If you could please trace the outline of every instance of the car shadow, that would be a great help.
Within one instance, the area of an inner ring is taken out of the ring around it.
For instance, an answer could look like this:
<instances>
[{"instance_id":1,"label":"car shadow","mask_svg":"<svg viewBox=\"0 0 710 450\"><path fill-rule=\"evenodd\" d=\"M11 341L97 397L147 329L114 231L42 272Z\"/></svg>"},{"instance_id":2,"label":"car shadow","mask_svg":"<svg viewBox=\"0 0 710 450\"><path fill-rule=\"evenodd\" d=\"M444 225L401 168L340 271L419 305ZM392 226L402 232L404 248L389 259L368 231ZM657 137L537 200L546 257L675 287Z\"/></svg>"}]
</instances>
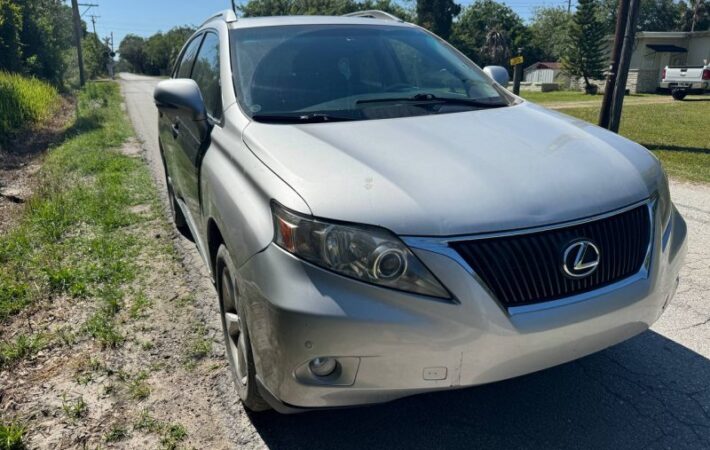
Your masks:
<instances>
[{"instance_id":1,"label":"car shadow","mask_svg":"<svg viewBox=\"0 0 710 450\"><path fill-rule=\"evenodd\" d=\"M710 360L652 331L648 331L620 345L568 364L503 382L459 390L421 395L378 406L312 412L296 415L283 415L273 412L250 414L252 422L269 448L280 449L447 448L522 448L541 449L564 448L675 448L710 448Z\"/></svg>"}]
</instances>

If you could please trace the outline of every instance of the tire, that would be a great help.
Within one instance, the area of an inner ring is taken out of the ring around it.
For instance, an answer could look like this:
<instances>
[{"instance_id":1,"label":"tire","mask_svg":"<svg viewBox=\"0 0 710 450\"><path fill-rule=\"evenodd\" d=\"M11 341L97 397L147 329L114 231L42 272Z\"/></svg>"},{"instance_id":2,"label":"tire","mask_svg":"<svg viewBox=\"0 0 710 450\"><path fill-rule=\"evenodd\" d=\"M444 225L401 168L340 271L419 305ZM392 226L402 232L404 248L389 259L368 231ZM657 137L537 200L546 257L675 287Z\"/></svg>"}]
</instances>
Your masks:
<instances>
[{"instance_id":1,"label":"tire","mask_svg":"<svg viewBox=\"0 0 710 450\"><path fill-rule=\"evenodd\" d=\"M687 91L683 89L673 89L671 93L672 97L676 100L682 101L686 96L687 94Z\"/></svg>"},{"instance_id":2,"label":"tire","mask_svg":"<svg viewBox=\"0 0 710 450\"><path fill-rule=\"evenodd\" d=\"M216 282L219 295L221 316L226 353L229 361L230 369L238 394L244 406L249 410L255 412L265 411L271 408L258 391L256 380L256 373L251 344L248 331L244 305L240 302L235 277L236 271L227 247L222 244L218 250L216 260Z\"/></svg>"}]
</instances>

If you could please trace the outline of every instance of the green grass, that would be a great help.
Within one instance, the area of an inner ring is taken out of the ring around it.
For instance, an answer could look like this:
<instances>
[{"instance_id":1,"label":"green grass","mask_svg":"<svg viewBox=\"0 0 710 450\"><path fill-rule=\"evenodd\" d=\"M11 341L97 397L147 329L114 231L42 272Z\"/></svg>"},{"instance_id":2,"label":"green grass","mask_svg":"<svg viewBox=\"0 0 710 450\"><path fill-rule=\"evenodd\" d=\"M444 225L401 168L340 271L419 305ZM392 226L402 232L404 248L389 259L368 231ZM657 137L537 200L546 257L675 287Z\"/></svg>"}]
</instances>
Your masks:
<instances>
[{"instance_id":1,"label":"green grass","mask_svg":"<svg viewBox=\"0 0 710 450\"><path fill-rule=\"evenodd\" d=\"M88 411L88 406L84 400L81 396L75 399L71 400L67 400L65 393L62 397L62 409L67 417L73 421L75 421L81 418L85 417Z\"/></svg>"},{"instance_id":2,"label":"green grass","mask_svg":"<svg viewBox=\"0 0 710 450\"><path fill-rule=\"evenodd\" d=\"M14 422L10 422L0 421L0 450L22 450L26 448L22 441L26 430L24 426Z\"/></svg>"},{"instance_id":3,"label":"green grass","mask_svg":"<svg viewBox=\"0 0 710 450\"><path fill-rule=\"evenodd\" d=\"M56 88L43 81L18 75L0 71L0 142L4 141L12 134L25 128L29 127L50 117L59 104L59 96Z\"/></svg>"},{"instance_id":4,"label":"green grass","mask_svg":"<svg viewBox=\"0 0 710 450\"><path fill-rule=\"evenodd\" d=\"M579 91L560 91L546 92L522 91L521 89L520 96L529 101L542 104L594 101L601 103L603 95L599 94L595 95L587 95L583 92ZM627 98L640 98L653 96L655 94L633 94L626 97Z\"/></svg>"},{"instance_id":5,"label":"green grass","mask_svg":"<svg viewBox=\"0 0 710 450\"><path fill-rule=\"evenodd\" d=\"M168 450L173 450L177 448L179 443L187 437L187 431L185 427L178 423L168 423L162 422L152 417L147 410L143 410L134 424L134 429L140 431L148 433L160 434L162 448Z\"/></svg>"},{"instance_id":6,"label":"green grass","mask_svg":"<svg viewBox=\"0 0 710 450\"><path fill-rule=\"evenodd\" d=\"M130 435L127 428L123 426L119 425L113 425L109 431L104 437L104 441L107 443L116 442L123 440L129 437Z\"/></svg>"},{"instance_id":7,"label":"green grass","mask_svg":"<svg viewBox=\"0 0 710 450\"><path fill-rule=\"evenodd\" d=\"M89 83L78 95L78 116L65 141L48 153L38 177L37 188L17 226L0 238L0 342L4 342L1 325L25 309L43 301L57 302L87 299L94 301L93 312L81 330L84 335L92 337L105 347L116 347L125 341L116 324L116 316L123 309L125 287L137 277L138 268L134 257L151 242L150 237L135 232L135 225L154 219L152 215L132 214L131 207L142 204L157 204L149 172L140 160L128 157L112 149L119 147L133 132L120 106L121 100L117 84L112 83Z\"/></svg>"},{"instance_id":8,"label":"green grass","mask_svg":"<svg viewBox=\"0 0 710 450\"><path fill-rule=\"evenodd\" d=\"M707 131L710 120L710 96L691 100L664 104L630 105L624 107L621 124L620 134L650 149L661 161L666 171L671 177L691 181L710 183L710 141ZM562 112L593 123L597 122L598 107L566 109Z\"/></svg>"},{"instance_id":9,"label":"green grass","mask_svg":"<svg viewBox=\"0 0 710 450\"><path fill-rule=\"evenodd\" d=\"M38 333L27 336L23 334L18 336L13 340L4 341L0 342L0 369L28 356L35 354L47 345L47 339L45 335Z\"/></svg>"}]
</instances>

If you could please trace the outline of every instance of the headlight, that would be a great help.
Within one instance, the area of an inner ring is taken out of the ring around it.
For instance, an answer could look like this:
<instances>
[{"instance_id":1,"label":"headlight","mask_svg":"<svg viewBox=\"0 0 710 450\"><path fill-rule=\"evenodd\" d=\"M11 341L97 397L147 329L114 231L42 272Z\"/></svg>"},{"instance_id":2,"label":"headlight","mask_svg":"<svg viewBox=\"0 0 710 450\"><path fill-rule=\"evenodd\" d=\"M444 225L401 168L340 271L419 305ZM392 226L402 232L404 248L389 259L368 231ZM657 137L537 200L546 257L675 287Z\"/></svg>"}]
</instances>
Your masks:
<instances>
[{"instance_id":1,"label":"headlight","mask_svg":"<svg viewBox=\"0 0 710 450\"><path fill-rule=\"evenodd\" d=\"M672 205L667 177L664 171L661 168L662 173L658 182L658 208L660 213L662 230L665 230L669 223L672 210Z\"/></svg>"},{"instance_id":2,"label":"headlight","mask_svg":"<svg viewBox=\"0 0 710 450\"><path fill-rule=\"evenodd\" d=\"M291 212L272 202L275 231L274 242L287 251L316 265L343 275L370 283L400 290L442 298L450 298L449 293L409 249L398 238L388 231L377 227L357 226L328 222L307 217Z\"/></svg>"}]
</instances>

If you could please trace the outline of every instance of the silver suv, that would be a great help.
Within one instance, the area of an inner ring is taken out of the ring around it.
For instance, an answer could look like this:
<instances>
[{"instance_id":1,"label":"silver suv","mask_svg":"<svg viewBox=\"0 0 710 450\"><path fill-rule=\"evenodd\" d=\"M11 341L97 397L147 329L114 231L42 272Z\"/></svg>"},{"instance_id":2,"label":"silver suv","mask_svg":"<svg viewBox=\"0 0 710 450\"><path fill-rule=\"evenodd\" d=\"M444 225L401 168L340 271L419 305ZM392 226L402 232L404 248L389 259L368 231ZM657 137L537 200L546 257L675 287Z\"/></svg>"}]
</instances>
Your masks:
<instances>
[{"instance_id":1,"label":"silver suv","mask_svg":"<svg viewBox=\"0 0 710 450\"><path fill-rule=\"evenodd\" d=\"M237 19L229 10L207 20L184 46L171 79L160 83L153 94L159 109L159 134L175 225L191 233L219 291L226 348L239 395L247 408L260 411L270 406L282 412L382 402L418 393L488 383L543 369L601 350L644 331L657 320L675 292L686 247L686 224L670 201L667 179L657 159L642 146L593 125L521 100L492 79L500 70L483 71L454 48L426 30L376 11L349 17L290 17Z\"/></svg>"}]
</instances>

